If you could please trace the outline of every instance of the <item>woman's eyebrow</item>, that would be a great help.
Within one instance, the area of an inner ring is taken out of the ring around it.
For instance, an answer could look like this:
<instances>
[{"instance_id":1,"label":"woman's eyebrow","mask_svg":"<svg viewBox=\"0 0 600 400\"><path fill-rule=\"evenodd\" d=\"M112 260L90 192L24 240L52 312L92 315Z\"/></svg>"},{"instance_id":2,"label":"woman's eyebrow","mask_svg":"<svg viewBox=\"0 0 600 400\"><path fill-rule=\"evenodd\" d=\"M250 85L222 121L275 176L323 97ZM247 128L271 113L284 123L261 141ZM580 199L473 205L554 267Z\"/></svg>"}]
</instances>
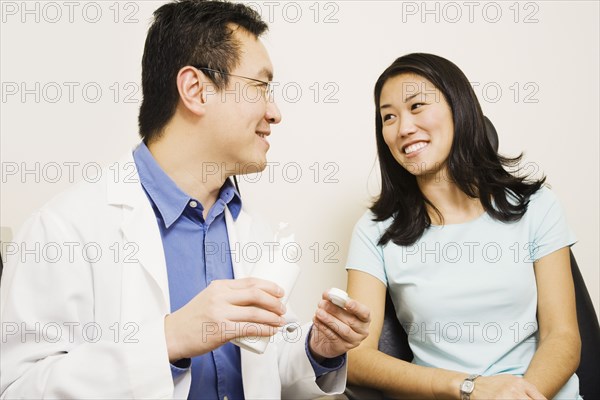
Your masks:
<instances>
[{"instance_id":1,"label":"woman's eyebrow","mask_svg":"<svg viewBox=\"0 0 600 400\"><path fill-rule=\"evenodd\" d=\"M406 97L404 101L405 102L407 102L411 100L417 96L421 94L422 94L422 92L419 92L415 93L411 95Z\"/></svg>"}]
</instances>

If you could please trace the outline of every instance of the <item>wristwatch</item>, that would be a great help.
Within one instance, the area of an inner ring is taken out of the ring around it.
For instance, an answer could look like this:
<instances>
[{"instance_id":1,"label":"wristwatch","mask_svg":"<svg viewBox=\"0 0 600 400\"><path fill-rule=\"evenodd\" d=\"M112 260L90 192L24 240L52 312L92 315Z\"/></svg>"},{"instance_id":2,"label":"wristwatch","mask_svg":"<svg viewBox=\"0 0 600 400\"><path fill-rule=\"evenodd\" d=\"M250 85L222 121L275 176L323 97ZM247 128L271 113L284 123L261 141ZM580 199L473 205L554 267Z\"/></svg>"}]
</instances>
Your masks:
<instances>
[{"instance_id":1,"label":"wristwatch","mask_svg":"<svg viewBox=\"0 0 600 400\"><path fill-rule=\"evenodd\" d=\"M463 381L460 387L461 399L462 400L470 400L470 396L474 390L475 386L474 380L480 376L479 374L471 374Z\"/></svg>"}]
</instances>

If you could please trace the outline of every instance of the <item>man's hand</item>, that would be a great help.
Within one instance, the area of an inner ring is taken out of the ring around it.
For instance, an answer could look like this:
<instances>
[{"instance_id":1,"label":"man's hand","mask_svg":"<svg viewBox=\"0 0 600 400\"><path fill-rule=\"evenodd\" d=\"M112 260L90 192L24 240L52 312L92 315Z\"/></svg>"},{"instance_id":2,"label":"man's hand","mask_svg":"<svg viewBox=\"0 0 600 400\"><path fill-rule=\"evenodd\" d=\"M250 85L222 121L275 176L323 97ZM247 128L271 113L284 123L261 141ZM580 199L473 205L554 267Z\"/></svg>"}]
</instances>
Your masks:
<instances>
[{"instance_id":1,"label":"man's hand","mask_svg":"<svg viewBox=\"0 0 600 400\"><path fill-rule=\"evenodd\" d=\"M235 338L246 336L271 336L275 334L278 328L284 325L285 306L280 302L284 290L272 282L256 278L245 278L233 280L218 280L214 281L184 306L165 318L165 334L170 362L185 358L189 358L209 352Z\"/></svg>"},{"instance_id":2,"label":"man's hand","mask_svg":"<svg viewBox=\"0 0 600 400\"><path fill-rule=\"evenodd\" d=\"M333 358L344 354L349 350L358 346L368 335L368 330L370 322L370 310L364 305L352 299L347 302L345 308L341 308L332 303L328 298L326 290L323 294L314 317L309 346L311 353L317 361L321 361L326 358Z\"/></svg>"}]
</instances>

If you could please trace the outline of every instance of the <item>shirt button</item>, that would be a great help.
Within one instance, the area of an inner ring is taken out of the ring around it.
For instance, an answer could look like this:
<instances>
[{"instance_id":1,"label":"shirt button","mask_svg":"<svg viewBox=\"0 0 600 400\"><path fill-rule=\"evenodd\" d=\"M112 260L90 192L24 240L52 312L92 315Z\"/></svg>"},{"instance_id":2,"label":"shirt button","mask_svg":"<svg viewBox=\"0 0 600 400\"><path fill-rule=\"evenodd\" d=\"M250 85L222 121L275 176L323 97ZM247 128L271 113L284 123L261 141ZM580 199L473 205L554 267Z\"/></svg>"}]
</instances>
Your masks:
<instances>
[{"instance_id":1,"label":"shirt button","mask_svg":"<svg viewBox=\"0 0 600 400\"><path fill-rule=\"evenodd\" d=\"M199 205L198 204L197 202L192 200L191 202L190 200L189 206L193 208L195 208Z\"/></svg>"},{"instance_id":2,"label":"shirt button","mask_svg":"<svg viewBox=\"0 0 600 400\"><path fill-rule=\"evenodd\" d=\"M224 396L223 399L224 400L228 400L228 396Z\"/></svg>"}]
</instances>

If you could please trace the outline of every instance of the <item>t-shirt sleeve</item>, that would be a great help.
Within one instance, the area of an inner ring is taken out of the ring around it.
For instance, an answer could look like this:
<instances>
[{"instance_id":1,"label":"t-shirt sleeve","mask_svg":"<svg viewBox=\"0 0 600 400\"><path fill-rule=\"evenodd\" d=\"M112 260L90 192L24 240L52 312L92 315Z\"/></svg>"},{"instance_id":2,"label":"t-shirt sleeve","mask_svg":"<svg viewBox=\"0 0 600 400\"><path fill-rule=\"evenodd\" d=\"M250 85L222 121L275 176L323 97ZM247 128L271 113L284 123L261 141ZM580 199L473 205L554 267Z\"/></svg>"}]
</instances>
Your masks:
<instances>
[{"instance_id":1,"label":"t-shirt sleeve","mask_svg":"<svg viewBox=\"0 0 600 400\"><path fill-rule=\"evenodd\" d=\"M568 225L564 211L556 195L549 188L543 187L531 197L529 207L532 213L532 227L530 252L532 260L536 261L549 254L564 247L573 245L577 240L575 235Z\"/></svg>"},{"instance_id":2,"label":"t-shirt sleeve","mask_svg":"<svg viewBox=\"0 0 600 400\"><path fill-rule=\"evenodd\" d=\"M358 270L370 274L383 282L387 286L387 280L383 252L383 248L377 244L383 232L380 232L379 223L373 221L374 216L369 210L359 219L354 228L350 245L346 269Z\"/></svg>"}]
</instances>

